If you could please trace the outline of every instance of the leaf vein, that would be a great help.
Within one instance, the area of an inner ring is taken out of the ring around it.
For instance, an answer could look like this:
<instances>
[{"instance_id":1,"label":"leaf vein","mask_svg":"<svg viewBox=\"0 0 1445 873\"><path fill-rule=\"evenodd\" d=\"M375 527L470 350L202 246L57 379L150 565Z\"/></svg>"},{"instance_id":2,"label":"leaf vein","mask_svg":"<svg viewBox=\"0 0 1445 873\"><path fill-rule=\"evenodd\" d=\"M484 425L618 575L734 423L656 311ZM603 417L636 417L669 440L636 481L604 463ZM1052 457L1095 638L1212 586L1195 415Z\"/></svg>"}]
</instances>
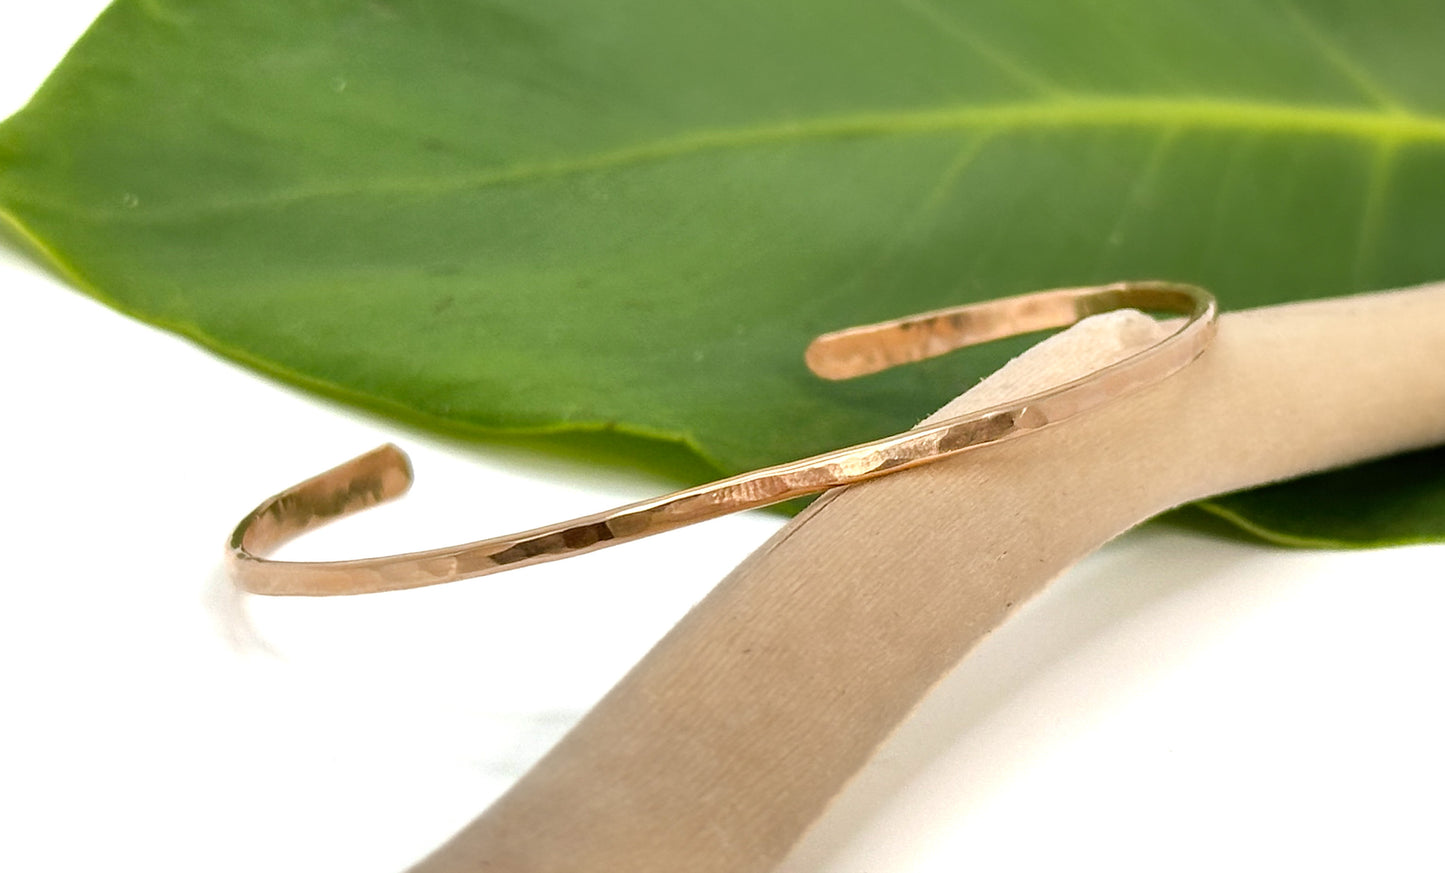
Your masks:
<instances>
[{"instance_id":1,"label":"leaf vein","mask_svg":"<svg viewBox=\"0 0 1445 873\"><path fill-rule=\"evenodd\" d=\"M1367 288L1367 269L1373 263L1397 150L1397 146L1392 142L1384 142L1376 149L1367 180L1354 254L1353 280L1356 288Z\"/></svg>"},{"instance_id":2,"label":"leaf vein","mask_svg":"<svg viewBox=\"0 0 1445 873\"><path fill-rule=\"evenodd\" d=\"M189 200L171 205L142 195L140 207L94 209L51 203L14 191L8 192L10 201L100 220L121 220L131 223L158 222L355 196L441 194L560 179L588 173L601 173L710 153L818 142L942 134L972 130L999 133L1104 128L1287 134L1356 139L1370 144L1424 142L1445 146L1445 118L1413 112L1388 112L1344 106L1311 106L1211 99L1096 98L1064 101L1028 101L822 117L749 127L701 131L590 154L524 163L447 176L365 180L276 191L206 203Z\"/></svg>"},{"instance_id":3,"label":"leaf vein","mask_svg":"<svg viewBox=\"0 0 1445 873\"><path fill-rule=\"evenodd\" d=\"M906 241L914 238L935 213L959 179L983 149L992 136L988 131L967 138L949 160L933 184L926 189L911 210L894 223L895 231L887 245L864 267L857 271L860 278L866 279L870 286L877 287L877 277L898 259Z\"/></svg>"},{"instance_id":4,"label":"leaf vein","mask_svg":"<svg viewBox=\"0 0 1445 873\"><path fill-rule=\"evenodd\" d=\"M937 26L942 34L1023 85L1040 94L1062 99L1069 96L1068 92L1041 72L983 40L955 16L945 12L930 0L897 0L899 6Z\"/></svg>"},{"instance_id":5,"label":"leaf vein","mask_svg":"<svg viewBox=\"0 0 1445 873\"><path fill-rule=\"evenodd\" d=\"M1405 111L1403 104L1395 95L1385 88L1355 59L1336 42L1327 36L1314 21L1307 16L1293 0L1279 0L1280 5L1293 21L1299 33L1307 39L1326 63L1340 73L1381 108L1397 112Z\"/></svg>"},{"instance_id":6,"label":"leaf vein","mask_svg":"<svg viewBox=\"0 0 1445 873\"><path fill-rule=\"evenodd\" d=\"M1107 234L1102 238L1095 266L1094 275L1104 275L1105 265L1111 256L1117 252L1124 242L1124 231L1136 211L1147 202L1148 195L1172 145L1180 132L1178 128L1161 131L1148 155L1141 163L1135 178L1121 204L1114 223Z\"/></svg>"}]
</instances>

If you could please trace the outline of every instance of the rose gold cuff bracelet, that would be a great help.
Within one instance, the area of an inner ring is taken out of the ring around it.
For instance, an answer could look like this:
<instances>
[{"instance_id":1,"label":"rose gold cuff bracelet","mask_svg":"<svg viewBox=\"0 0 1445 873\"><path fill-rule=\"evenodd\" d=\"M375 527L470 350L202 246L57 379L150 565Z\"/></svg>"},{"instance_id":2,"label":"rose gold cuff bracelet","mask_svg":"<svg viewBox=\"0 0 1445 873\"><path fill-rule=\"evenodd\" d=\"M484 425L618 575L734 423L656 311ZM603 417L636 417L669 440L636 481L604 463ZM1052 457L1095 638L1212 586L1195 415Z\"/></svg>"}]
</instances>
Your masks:
<instances>
[{"instance_id":1,"label":"rose gold cuff bracelet","mask_svg":"<svg viewBox=\"0 0 1445 873\"><path fill-rule=\"evenodd\" d=\"M1044 428L1174 374L1200 355L1214 335L1217 310L1213 296L1198 287L1159 281L1139 281L1093 287L1050 290L952 308L822 335L812 342L804 355L811 370L825 379L846 379L937 356L953 350L1019 334L1065 327L1092 315L1127 308L1187 315L1177 330L1150 347L1081 378L1037 394L863 444L748 473L554 525L450 547L390 556L327 562L272 561L263 556L315 527L404 494L413 479L406 454L388 443L264 501L238 524L228 543L228 567L241 588L257 594L322 595L366 593L434 585L575 555L746 509L755 508L888 474Z\"/></svg>"}]
</instances>

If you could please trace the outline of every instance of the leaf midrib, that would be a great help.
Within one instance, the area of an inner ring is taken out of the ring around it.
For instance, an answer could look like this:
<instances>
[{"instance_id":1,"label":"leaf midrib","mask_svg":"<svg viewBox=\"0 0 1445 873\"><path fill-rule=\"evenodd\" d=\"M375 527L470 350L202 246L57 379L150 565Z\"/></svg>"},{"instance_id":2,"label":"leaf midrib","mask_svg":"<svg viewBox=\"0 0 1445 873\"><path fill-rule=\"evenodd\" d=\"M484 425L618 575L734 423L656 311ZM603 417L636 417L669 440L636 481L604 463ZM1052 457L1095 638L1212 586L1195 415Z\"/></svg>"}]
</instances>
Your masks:
<instances>
[{"instance_id":1,"label":"leaf midrib","mask_svg":"<svg viewBox=\"0 0 1445 873\"><path fill-rule=\"evenodd\" d=\"M837 139L940 134L965 131L993 133L1072 128L1139 128L1178 131L1250 132L1357 139L1381 148L1419 142L1445 144L1445 117L1398 108L1305 105L1210 98L1173 99L1100 97L1041 100L828 116L749 127L706 130L579 156L533 162L445 176L386 179L372 178L339 184L277 190L251 197L199 203L192 201L170 207L85 209L33 200L27 202L98 220L123 219L129 222L155 222L359 195L444 193L551 179L659 162L710 152Z\"/></svg>"}]
</instances>

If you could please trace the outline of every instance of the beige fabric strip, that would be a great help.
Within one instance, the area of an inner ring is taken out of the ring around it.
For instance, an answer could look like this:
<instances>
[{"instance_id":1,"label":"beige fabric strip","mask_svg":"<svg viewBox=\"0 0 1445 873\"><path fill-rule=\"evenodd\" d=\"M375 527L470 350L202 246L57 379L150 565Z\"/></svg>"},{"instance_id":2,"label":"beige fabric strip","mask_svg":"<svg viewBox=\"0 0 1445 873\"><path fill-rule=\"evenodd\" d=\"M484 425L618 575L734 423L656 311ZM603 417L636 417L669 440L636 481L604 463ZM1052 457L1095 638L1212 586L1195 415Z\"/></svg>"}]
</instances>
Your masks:
<instances>
[{"instance_id":1,"label":"beige fabric strip","mask_svg":"<svg viewBox=\"0 0 1445 873\"><path fill-rule=\"evenodd\" d=\"M1124 530L1172 506L1219 493L1445 441L1445 284L1410 290L1226 314L1214 346L1198 361L1167 381L1039 434L828 494L738 567L677 625L562 742L497 803L416 869L419 873L611 871L634 873L758 873L774 868L873 751L939 679L979 640L1062 570ZM1081 375L1155 340L1163 328L1141 315L1125 312L1094 317L1034 348L941 411L952 414L989 405Z\"/></svg>"}]
</instances>

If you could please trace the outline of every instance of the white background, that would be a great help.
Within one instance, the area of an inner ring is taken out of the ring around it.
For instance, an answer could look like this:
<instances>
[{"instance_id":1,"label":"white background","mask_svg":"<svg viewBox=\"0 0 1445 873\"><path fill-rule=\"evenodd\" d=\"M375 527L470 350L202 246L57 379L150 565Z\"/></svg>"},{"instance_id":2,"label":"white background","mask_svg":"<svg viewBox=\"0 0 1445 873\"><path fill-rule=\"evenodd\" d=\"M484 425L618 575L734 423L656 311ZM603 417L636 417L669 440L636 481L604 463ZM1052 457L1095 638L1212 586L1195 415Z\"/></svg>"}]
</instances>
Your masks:
<instances>
[{"instance_id":1,"label":"white background","mask_svg":"<svg viewBox=\"0 0 1445 873\"><path fill-rule=\"evenodd\" d=\"M3 577L0 590L0 870L400 871L480 810L520 774L708 588L780 523L775 516L736 517L579 559L429 590L342 599L241 599L220 573L221 543L235 521L265 495L388 439L410 449L419 475L412 498L321 534L304 547L318 556L350 556L461 541L560 519L656 493L667 484L500 447L461 446L355 413L258 377L93 303L15 253L0 249L0 372L4 373ZM1445 661L1445 546L1348 553L1290 552L1152 526L1122 538L1068 574L985 643L935 693L854 784L786 866L790 873L984 870L1445 869L1445 760L1439 672ZM19 107L103 5L96 0L31 4L8 0L0 17L0 116Z\"/></svg>"}]
</instances>

